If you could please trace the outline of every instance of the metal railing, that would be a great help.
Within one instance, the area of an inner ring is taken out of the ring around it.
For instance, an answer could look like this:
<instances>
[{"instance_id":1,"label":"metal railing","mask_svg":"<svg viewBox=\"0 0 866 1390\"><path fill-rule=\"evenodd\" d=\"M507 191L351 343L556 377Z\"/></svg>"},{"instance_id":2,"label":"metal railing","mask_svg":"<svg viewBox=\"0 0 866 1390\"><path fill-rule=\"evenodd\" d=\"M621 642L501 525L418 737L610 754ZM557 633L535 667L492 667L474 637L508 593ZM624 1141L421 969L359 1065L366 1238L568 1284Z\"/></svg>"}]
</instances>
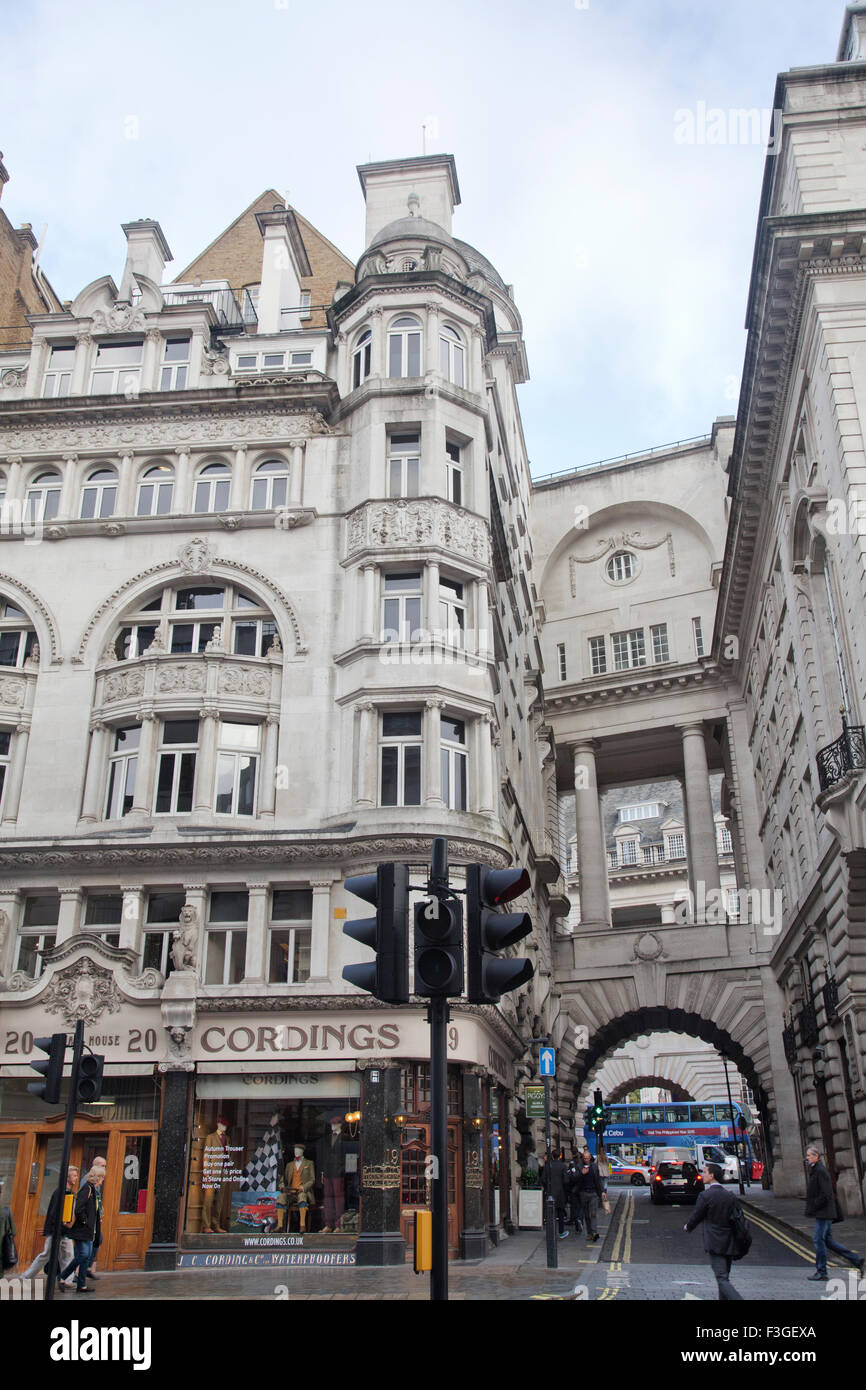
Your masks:
<instances>
[{"instance_id":1,"label":"metal railing","mask_svg":"<svg viewBox=\"0 0 866 1390\"><path fill-rule=\"evenodd\" d=\"M203 289L173 291L169 290L163 291L163 305L181 304L210 303L216 312L222 331L240 333L246 331L256 332L258 324L255 306L247 290L234 291L230 289Z\"/></svg>"},{"instance_id":2,"label":"metal railing","mask_svg":"<svg viewBox=\"0 0 866 1390\"><path fill-rule=\"evenodd\" d=\"M820 789L824 791L840 781L850 772L858 770L866 770L866 731L863 726L848 725L843 718L843 733L838 739L817 753L817 761Z\"/></svg>"},{"instance_id":3,"label":"metal railing","mask_svg":"<svg viewBox=\"0 0 866 1390\"><path fill-rule=\"evenodd\" d=\"M839 997L837 982L833 976L828 976L822 990L822 994L827 1023L832 1022L838 1018L838 1001Z\"/></svg>"}]
</instances>

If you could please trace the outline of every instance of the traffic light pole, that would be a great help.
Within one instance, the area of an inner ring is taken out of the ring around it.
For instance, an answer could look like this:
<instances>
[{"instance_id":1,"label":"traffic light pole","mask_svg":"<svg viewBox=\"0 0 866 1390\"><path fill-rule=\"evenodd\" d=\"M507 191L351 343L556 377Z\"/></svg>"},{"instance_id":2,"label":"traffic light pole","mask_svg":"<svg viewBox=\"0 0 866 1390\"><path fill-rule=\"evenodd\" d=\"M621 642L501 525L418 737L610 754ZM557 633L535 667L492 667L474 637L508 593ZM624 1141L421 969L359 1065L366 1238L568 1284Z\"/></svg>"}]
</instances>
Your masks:
<instances>
[{"instance_id":1,"label":"traffic light pole","mask_svg":"<svg viewBox=\"0 0 866 1390\"><path fill-rule=\"evenodd\" d=\"M69 1162L72 1144L75 1114L78 1101L78 1088L84 1029L83 1020L79 1019L76 1024L73 1045L72 1062L62 1151L58 1175L58 1198L51 1235L51 1247L46 1272L46 1286L44 1301L53 1301L55 1292L59 1264L61 1232Z\"/></svg>"},{"instance_id":2,"label":"traffic light pole","mask_svg":"<svg viewBox=\"0 0 866 1390\"><path fill-rule=\"evenodd\" d=\"M551 1165L552 1161L551 1132L550 1076L544 1075L545 1102L546 1192L544 1203L544 1218L546 1237L547 1268L558 1268L558 1256L555 1203L552 1191Z\"/></svg>"}]
</instances>

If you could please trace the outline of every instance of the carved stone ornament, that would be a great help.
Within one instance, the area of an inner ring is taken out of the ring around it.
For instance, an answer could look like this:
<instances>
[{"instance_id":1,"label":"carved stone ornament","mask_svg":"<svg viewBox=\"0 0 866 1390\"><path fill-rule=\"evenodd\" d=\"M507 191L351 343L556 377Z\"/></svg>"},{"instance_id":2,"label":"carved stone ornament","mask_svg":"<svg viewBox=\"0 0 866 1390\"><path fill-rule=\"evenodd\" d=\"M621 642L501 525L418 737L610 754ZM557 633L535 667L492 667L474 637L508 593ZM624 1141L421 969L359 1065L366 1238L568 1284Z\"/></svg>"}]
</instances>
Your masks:
<instances>
[{"instance_id":1,"label":"carved stone ornament","mask_svg":"<svg viewBox=\"0 0 866 1390\"><path fill-rule=\"evenodd\" d=\"M129 977L128 983L131 987L142 990L160 990L164 983L164 978L159 970L149 967L136 977Z\"/></svg>"},{"instance_id":2,"label":"carved stone ornament","mask_svg":"<svg viewBox=\"0 0 866 1390\"><path fill-rule=\"evenodd\" d=\"M663 943L655 933L647 932L636 938L633 944L633 958L646 962L652 962L661 958L664 953Z\"/></svg>"},{"instance_id":3,"label":"carved stone ornament","mask_svg":"<svg viewBox=\"0 0 866 1390\"><path fill-rule=\"evenodd\" d=\"M19 706L23 704L26 685L25 680L12 677L0 678L0 704L10 706Z\"/></svg>"},{"instance_id":4,"label":"carved stone ornament","mask_svg":"<svg viewBox=\"0 0 866 1390\"><path fill-rule=\"evenodd\" d=\"M187 572L197 574L206 571L213 562L213 550L206 540L200 537L194 537L178 550L178 561Z\"/></svg>"},{"instance_id":5,"label":"carved stone ornament","mask_svg":"<svg viewBox=\"0 0 866 1390\"><path fill-rule=\"evenodd\" d=\"M68 967L56 972L40 1002L45 1012L59 1014L71 1029L80 1018L86 1027L93 1025L103 1014L118 1011L122 1001L112 972L97 965L84 956Z\"/></svg>"},{"instance_id":6,"label":"carved stone ornament","mask_svg":"<svg viewBox=\"0 0 866 1390\"><path fill-rule=\"evenodd\" d=\"M27 372L27 367L19 368L5 368L0 375L0 387L13 388L19 388L24 386L26 382Z\"/></svg>"},{"instance_id":7,"label":"carved stone ornament","mask_svg":"<svg viewBox=\"0 0 866 1390\"><path fill-rule=\"evenodd\" d=\"M349 554L369 548L427 547L436 545L474 560L486 566L490 564L490 542L486 526L476 518L447 503L423 500L368 503L355 510L349 518L348 547Z\"/></svg>"},{"instance_id":8,"label":"carved stone ornament","mask_svg":"<svg viewBox=\"0 0 866 1390\"><path fill-rule=\"evenodd\" d=\"M114 333L132 330L143 331L146 325L144 312L127 303L118 302L108 310L96 309L92 315L93 329L95 333Z\"/></svg>"},{"instance_id":9,"label":"carved stone ornament","mask_svg":"<svg viewBox=\"0 0 866 1390\"><path fill-rule=\"evenodd\" d=\"M228 375L230 365L227 353L214 350L204 346L202 354L201 371L203 375Z\"/></svg>"},{"instance_id":10,"label":"carved stone ornament","mask_svg":"<svg viewBox=\"0 0 866 1390\"><path fill-rule=\"evenodd\" d=\"M651 550L667 544L670 570L671 575L675 576L675 560L672 534L668 532L655 541L642 541L641 536L642 532L638 531L631 534L621 533L611 536L600 542L597 549L589 555L569 555L569 567L572 598L578 596L576 566L593 563L601 559L609 553L621 550Z\"/></svg>"}]
</instances>

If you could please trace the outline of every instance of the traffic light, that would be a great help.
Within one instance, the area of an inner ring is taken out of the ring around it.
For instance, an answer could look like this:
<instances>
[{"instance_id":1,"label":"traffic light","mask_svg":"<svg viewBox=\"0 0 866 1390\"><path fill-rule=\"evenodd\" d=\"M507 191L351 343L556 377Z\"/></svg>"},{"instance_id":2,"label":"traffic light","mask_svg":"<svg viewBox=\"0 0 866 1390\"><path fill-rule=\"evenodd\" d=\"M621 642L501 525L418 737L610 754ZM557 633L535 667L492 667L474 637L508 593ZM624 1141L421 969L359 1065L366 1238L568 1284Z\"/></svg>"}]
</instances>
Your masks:
<instances>
[{"instance_id":1,"label":"traffic light","mask_svg":"<svg viewBox=\"0 0 866 1390\"><path fill-rule=\"evenodd\" d=\"M81 1056L79 1064L79 1075L77 1091L77 1100L82 1103L93 1103L99 1100L102 1092L104 1061L104 1055L88 1053Z\"/></svg>"},{"instance_id":2,"label":"traffic light","mask_svg":"<svg viewBox=\"0 0 866 1390\"><path fill-rule=\"evenodd\" d=\"M372 948L376 954L375 961L344 966L342 972L343 978L383 1002L396 1004L408 1002L408 933L409 871L407 865L388 863L377 866L376 873L350 877L345 880L346 891L375 906L375 916L344 922L344 934Z\"/></svg>"},{"instance_id":3,"label":"traffic light","mask_svg":"<svg viewBox=\"0 0 866 1390\"><path fill-rule=\"evenodd\" d=\"M593 1131L597 1136L601 1136L605 1130L604 1108L602 1091L596 1087L594 1093L592 1111L591 1127Z\"/></svg>"},{"instance_id":4,"label":"traffic light","mask_svg":"<svg viewBox=\"0 0 866 1390\"><path fill-rule=\"evenodd\" d=\"M528 958L500 957L496 954L531 934L532 922L528 913L499 913L496 909L527 891L530 885L529 874L525 868L494 870L479 864L470 864L466 869L467 910L468 998L471 1003L497 1003L503 994L515 989L533 977L534 967Z\"/></svg>"},{"instance_id":5,"label":"traffic light","mask_svg":"<svg viewBox=\"0 0 866 1390\"><path fill-rule=\"evenodd\" d=\"M44 1082L30 1082L27 1087L28 1091L49 1104L57 1104L59 1100L67 1040L65 1033L56 1033L48 1037L39 1037L34 1039L35 1047L47 1053L47 1059L31 1062L29 1066L44 1077Z\"/></svg>"},{"instance_id":6,"label":"traffic light","mask_svg":"<svg viewBox=\"0 0 866 1390\"><path fill-rule=\"evenodd\" d=\"M433 893L429 900L416 903L414 910L414 989L417 996L442 998L462 995L464 984L463 935L463 908L459 902L441 897Z\"/></svg>"}]
</instances>

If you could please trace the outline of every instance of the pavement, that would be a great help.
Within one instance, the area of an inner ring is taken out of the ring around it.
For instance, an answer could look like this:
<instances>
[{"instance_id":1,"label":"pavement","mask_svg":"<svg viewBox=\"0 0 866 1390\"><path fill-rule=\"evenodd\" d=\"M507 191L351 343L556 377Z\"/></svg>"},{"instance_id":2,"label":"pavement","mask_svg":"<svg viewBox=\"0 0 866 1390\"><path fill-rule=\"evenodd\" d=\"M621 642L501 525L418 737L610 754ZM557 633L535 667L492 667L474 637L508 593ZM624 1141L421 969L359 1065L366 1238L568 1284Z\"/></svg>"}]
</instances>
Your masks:
<instances>
[{"instance_id":1,"label":"pavement","mask_svg":"<svg viewBox=\"0 0 866 1390\"><path fill-rule=\"evenodd\" d=\"M593 1244L572 1232L556 1241L557 1269L548 1269L544 1232L524 1230L507 1238L483 1260L450 1262L448 1277L450 1301L522 1301L532 1299L624 1301L716 1300L718 1292L698 1235L682 1232L689 1212L680 1206L652 1207L645 1189L611 1189L611 1216L599 1215L600 1240ZM57 1297L54 1305L69 1311L105 1301L342 1301L349 1300L430 1301L430 1275L415 1275L411 1262L397 1268L265 1265L245 1268L190 1269L162 1272L136 1271L103 1274L86 1297L71 1291ZM803 1215L803 1199L775 1198L771 1192L753 1187L742 1200L754 1229L755 1243L749 1257L734 1267L734 1283L746 1300L815 1302L833 1298L859 1298L844 1261L830 1261L831 1286L810 1282L807 1277L814 1269L813 1222ZM838 1240L860 1252L866 1252L866 1219L858 1218L833 1228Z\"/></svg>"}]
</instances>

